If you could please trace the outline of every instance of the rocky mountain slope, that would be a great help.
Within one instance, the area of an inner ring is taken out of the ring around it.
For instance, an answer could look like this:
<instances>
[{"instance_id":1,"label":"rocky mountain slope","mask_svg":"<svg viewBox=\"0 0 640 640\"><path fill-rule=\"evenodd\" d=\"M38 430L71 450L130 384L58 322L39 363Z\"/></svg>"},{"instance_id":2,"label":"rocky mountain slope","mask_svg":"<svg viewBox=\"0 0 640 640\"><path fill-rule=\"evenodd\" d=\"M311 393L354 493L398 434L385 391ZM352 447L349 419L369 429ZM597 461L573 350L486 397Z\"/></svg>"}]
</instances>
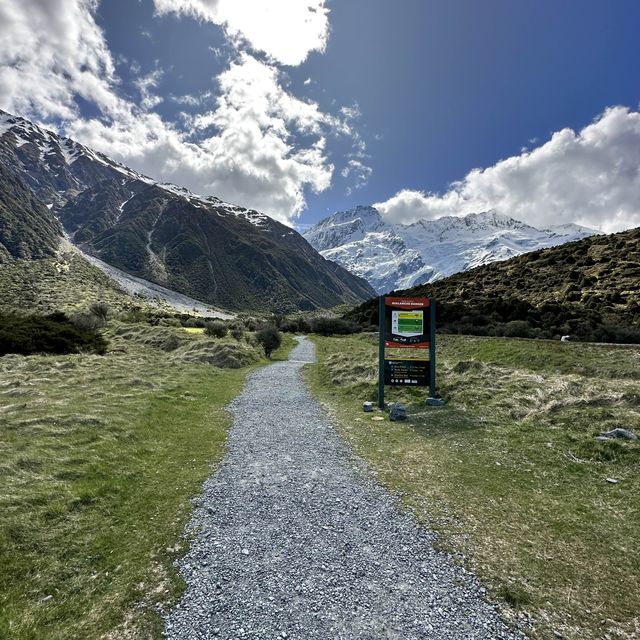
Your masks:
<instances>
[{"instance_id":1,"label":"rocky mountain slope","mask_svg":"<svg viewBox=\"0 0 640 640\"><path fill-rule=\"evenodd\" d=\"M425 220L410 224L392 224L384 220L380 213L373 207L358 207L348 211L335 213L305 232L304 236L324 257L337 262L353 273L365 278L379 293L433 281L455 273L545 247L554 246L592 235L597 232L577 225L564 225L541 230L506 216L491 212L472 214L462 217L447 216L436 220Z\"/></svg>"},{"instance_id":2,"label":"rocky mountain slope","mask_svg":"<svg viewBox=\"0 0 640 640\"><path fill-rule=\"evenodd\" d=\"M500 262L495 262L433 282L401 291L401 295L434 297L437 301L439 331L487 335L499 335L552 338L567 334L579 339L607 342L640 342L640 227L612 235L598 235L556 247L535 251ZM366 325L377 325L377 299L356 307L347 317Z\"/></svg>"},{"instance_id":3,"label":"rocky mountain slope","mask_svg":"<svg viewBox=\"0 0 640 640\"><path fill-rule=\"evenodd\" d=\"M358 302L375 293L367 282L321 256L295 231L258 212L225 203L214 197L203 198L174 185L159 183L73 141L43 129L25 119L0 112L0 259L41 257L52 252L61 233L60 221L70 238L86 252L122 270L211 304L233 309L284 311L330 307L343 302ZM24 246L16 246L15 237L26 238Z\"/></svg>"}]
</instances>

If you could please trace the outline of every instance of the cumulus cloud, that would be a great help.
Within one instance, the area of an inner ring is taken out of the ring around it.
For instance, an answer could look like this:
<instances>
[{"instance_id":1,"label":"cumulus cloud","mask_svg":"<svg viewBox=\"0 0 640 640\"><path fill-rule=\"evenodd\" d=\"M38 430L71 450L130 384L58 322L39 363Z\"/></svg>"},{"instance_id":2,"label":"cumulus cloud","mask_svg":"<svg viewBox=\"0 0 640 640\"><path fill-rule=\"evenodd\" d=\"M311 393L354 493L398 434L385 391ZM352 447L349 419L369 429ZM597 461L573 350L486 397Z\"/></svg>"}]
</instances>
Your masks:
<instances>
[{"instance_id":1,"label":"cumulus cloud","mask_svg":"<svg viewBox=\"0 0 640 640\"><path fill-rule=\"evenodd\" d=\"M285 65L300 65L312 51L324 51L329 32L328 11L325 7L325 0L153 0L158 14L175 13L214 23L223 27L229 38L242 44L246 43L254 50L264 52L273 60Z\"/></svg>"},{"instance_id":2,"label":"cumulus cloud","mask_svg":"<svg viewBox=\"0 0 640 640\"><path fill-rule=\"evenodd\" d=\"M305 190L322 191L330 186L334 168L326 152L327 138L345 136L360 144L354 125L355 113L325 114L314 101L299 99L283 88L281 73L275 60L292 65L304 59L310 50L322 50L326 41L327 14L322 1L269 2L268 16L263 16L267 3L197 1L176 3L166 0L156 2L159 12L186 12L223 25L235 42L246 42L270 55L270 63L244 52L236 52L227 69L217 79L217 92L204 91L199 95L169 96L173 101L200 108L199 113L181 113L176 122L166 122L154 109L163 99L156 91L163 72L159 67L147 74L135 69L138 101L123 97L115 65L104 36L94 19L98 0L4 0L0 5L0 37L7 45L0 48L0 107L30 117L113 157L154 178L175 182L205 195L215 195L228 201L258 209L288 224L305 208ZM99 110L99 117L83 117L76 102L78 95L93 104ZM255 24L247 15L262 17ZM258 27L266 29L261 36Z\"/></svg>"},{"instance_id":3,"label":"cumulus cloud","mask_svg":"<svg viewBox=\"0 0 640 640\"><path fill-rule=\"evenodd\" d=\"M278 69L244 53L218 79L220 92L214 109L191 117L188 128L200 134L198 144L189 142L187 134L165 123L154 113L121 113L118 120L106 123L101 119L79 119L68 126L69 133L79 140L152 175L183 185L199 193L207 193L263 211L288 224L305 206L304 187L320 192L330 186L333 169L325 155L326 135L349 130L341 120L320 111L317 104L300 100L286 92L278 82ZM295 147L290 140L295 132L313 139L312 143L302 147Z\"/></svg>"},{"instance_id":4,"label":"cumulus cloud","mask_svg":"<svg viewBox=\"0 0 640 640\"><path fill-rule=\"evenodd\" d=\"M572 222L610 232L640 225L640 113L623 107L615 107L606 110L599 118L578 132L568 128L554 133L550 140L535 149L501 161L488 168L473 170L442 195L409 190L401 191L388 200L375 205L388 219L398 222L411 222L421 219L432 219L447 215L460 215L492 209L536 226L543 226Z\"/></svg>"},{"instance_id":5,"label":"cumulus cloud","mask_svg":"<svg viewBox=\"0 0 640 640\"><path fill-rule=\"evenodd\" d=\"M0 5L0 39L3 43L0 49L0 98L4 107L10 111L42 117L73 118L77 112L75 100L76 94L102 108L111 109L118 103L111 87L116 83L113 60L102 34L93 17L98 0L4 0Z\"/></svg>"}]
</instances>

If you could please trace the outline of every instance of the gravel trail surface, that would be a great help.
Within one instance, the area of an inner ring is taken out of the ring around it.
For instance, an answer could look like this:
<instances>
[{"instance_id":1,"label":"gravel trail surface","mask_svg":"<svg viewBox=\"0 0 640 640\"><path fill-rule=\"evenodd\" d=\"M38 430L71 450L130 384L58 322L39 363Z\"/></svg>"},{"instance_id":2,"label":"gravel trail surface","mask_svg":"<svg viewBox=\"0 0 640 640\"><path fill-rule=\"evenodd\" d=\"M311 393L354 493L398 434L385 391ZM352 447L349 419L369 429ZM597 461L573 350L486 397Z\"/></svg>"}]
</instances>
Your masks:
<instances>
[{"instance_id":1,"label":"gravel trail surface","mask_svg":"<svg viewBox=\"0 0 640 640\"><path fill-rule=\"evenodd\" d=\"M220 638L363 639L513 639L523 637L503 625L493 607L484 601L478 581L432 548L432 535L398 510L392 497L376 483L362 461L356 459L330 425L325 412L307 390L299 374L303 364L314 360L314 345L301 338L289 361L272 364L251 374L244 391L231 405L234 417L226 456L220 468L206 483L189 528L194 540L179 568L188 585L182 600L166 619L166 637L177 640Z\"/></svg>"}]
</instances>

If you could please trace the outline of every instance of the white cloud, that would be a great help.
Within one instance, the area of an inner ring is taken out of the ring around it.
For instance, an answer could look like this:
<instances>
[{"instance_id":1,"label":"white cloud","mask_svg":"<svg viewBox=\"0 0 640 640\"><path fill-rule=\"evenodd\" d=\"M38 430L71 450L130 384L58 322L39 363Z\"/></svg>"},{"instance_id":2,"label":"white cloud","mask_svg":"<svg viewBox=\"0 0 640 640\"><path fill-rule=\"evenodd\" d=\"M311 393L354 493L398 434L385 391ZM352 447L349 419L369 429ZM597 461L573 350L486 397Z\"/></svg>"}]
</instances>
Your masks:
<instances>
[{"instance_id":1,"label":"white cloud","mask_svg":"<svg viewBox=\"0 0 640 640\"><path fill-rule=\"evenodd\" d=\"M211 22L224 27L229 38L237 42L247 43L252 49L266 53L273 60L286 65L300 65L312 51L324 51L329 33L328 11L323 0L153 0L158 14L176 13Z\"/></svg>"},{"instance_id":2,"label":"white cloud","mask_svg":"<svg viewBox=\"0 0 640 640\"><path fill-rule=\"evenodd\" d=\"M336 116L322 112L316 102L300 100L284 89L278 68L246 53L236 54L228 69L218 77L218 95L206 91L196 96L171 97L176 101L205 110L195 114L180 113L177 123L166 122L152 110L163 98L156 93L162 71L158 68L146 75L132 64L140 99L135 102L123 97L111 52L94 18L98 0L4 0L0 5L0 107L37 120L113 157L154 178L176 182L204 195L214 195L235 203L258 209L288 224L305 208L305 190L322 191L330 186L334 168L326 152L327 138L342 135L359 142L351 113ZM327 13L321 0L268 3L273 10L266 19L262 9L267 3L251 5L254 14L265 19L245 25L237 6L247 3L233 1L180 3L216 13L237 42L240 36L254 47L265 50L273 59L293 64L313 50L322 50L326 41ZM83 118L75 101L78 95L99 108L99 118ZM257 33L258 24L274 26L278 22L276 33ZM278 48L280 39L285 42L290 31L295 34L286 51ZM178 10L165 1L163 11ZM284 11L287 15L286 25L279 24ZM197 135L179 124L187 122ZM304 33L311 34L303 47Z\"/></svg>"},{"instance_id":3,"label":"white cloud","mask_svg":"<svg viewBox=\"0 0 640 640\"><path fill-rule=\"evenodd\" d=\"M202 133L202 139L196 144L188 142L186 134L164 122L154 113L120 112L118 119L106 124L100 119L78 120L68 126L70 135L150 175L183 185L199 193L214 194L223 199L261 210L286 223L290 223L305 207L304 188L308 187L318 192L330 186L333 169L325 154L326 136L343 130L345 126L342 121L320 111L317 104L300 100L287 93L278 82L278 69L243 53L219 78L220 94L214 109L190 118L190 127ZM293 133L302 133L315 139L308 146L299 148L291 143Z\"/></svg>"},{"instance_id":4,"label":"white cloud","mask_svg":"<svg viewBox=\"0 0 640 640\"><path fill-rule=\"evenodd\" d=\"M155 94L152 90L156 89L163 74L162 69L156 68L155 70L146 75L139 75L134 82L140 93L141 99L140 106L143 110L147 111L152 109L163 101L163 98Z\"/></svg>"},{"instance_id":5,"label":"white cloud","mask_svg":"<svg viewBox=\"0 0 640 640\"><path fill-rule=\"evenodd\" d=\"M0 99L7 110L27 115L43 117L73 118L77 113L75 94L103 108L112 109L117 101L110 88L116 83L113 61L101 31L92 17L98 0L3 0L0 5Z\"/></svg>"},{"instance_id":6,"label":"white cloud","mask_svg":"<svg viewBox=\"0 0 640 640\"><path fill-rule=\"evenodd\" d=\"M574 222L610 232L640 225L640 113L623 107L615 107L606 110L598 119L577 133L568 128L554 133L550 140L535 149L501 161L486 169L474 169L442 195L406 190L401 191L385 202L374 205L389 219L400 222L410 222L422 219L432 219L447 215L460 215L492 209L537 226Z\"/></svg>"}]
</instances>

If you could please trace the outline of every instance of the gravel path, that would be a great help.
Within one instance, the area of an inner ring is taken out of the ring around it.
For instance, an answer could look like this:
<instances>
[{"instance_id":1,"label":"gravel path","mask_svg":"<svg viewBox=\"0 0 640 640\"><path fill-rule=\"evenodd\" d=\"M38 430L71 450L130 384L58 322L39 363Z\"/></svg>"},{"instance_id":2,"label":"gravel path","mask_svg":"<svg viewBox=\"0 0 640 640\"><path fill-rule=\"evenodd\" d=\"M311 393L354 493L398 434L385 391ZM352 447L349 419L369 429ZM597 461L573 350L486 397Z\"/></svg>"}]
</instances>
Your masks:
<instances>
[{"instance_id":1,"label":"gravel path","mask_svg":"<svg viewBox=\"0 0 640 640\"><path fill-rule=\"evenodd\" d=\"M301 338L289 361L266 366L252 374L243 393L230 405L235 418L222 467L207 481L190 526L194 540L180 567L188 586L181 603L166 618L166 637L178 640L215 638L370 639L510 639L523 637L503 626L492 606L483 601L477 580L434 550L430 534L396 509L393 498L375 483L364 464L353 456L330 425L325 412L306 389L299 375L302 365L315 359L313 343Z\"/></svg>"}]
</instances>

